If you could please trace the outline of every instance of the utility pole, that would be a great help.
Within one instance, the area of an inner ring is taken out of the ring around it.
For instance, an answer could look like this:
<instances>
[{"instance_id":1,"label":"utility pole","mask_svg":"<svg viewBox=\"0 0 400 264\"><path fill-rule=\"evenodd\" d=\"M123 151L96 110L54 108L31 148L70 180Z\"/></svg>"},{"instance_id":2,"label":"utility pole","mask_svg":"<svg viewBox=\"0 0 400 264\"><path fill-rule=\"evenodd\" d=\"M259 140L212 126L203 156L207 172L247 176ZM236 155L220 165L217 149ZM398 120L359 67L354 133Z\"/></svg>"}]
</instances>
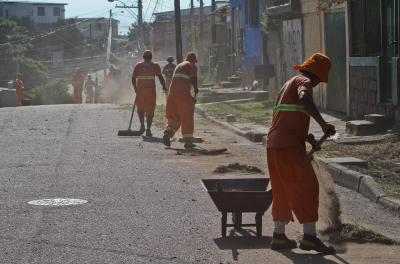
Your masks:
<instances>
[{"instance_id":1,"label":"utility pole","mask_svg":"<svg viewBox=\"0 0 400 264\"><path fill-rule=\"evenodd\" d=\"M181 19L180 4L180 0L176 0L174 1L175 13L175 24L176 44L176 58L178 63L182 62L183 61L182 50L182 43L181 24Z\"/></svg>"},{"instance_id":2,"label":"utility pole","mask_svg":"<svg viewBox=\"0 0 400 264\"><path fill-rule=\"evenodd\" d=\"M199 21L199 52L198 56L201 58L199 59L203 58L203 31L204 13L204 4L203 0L200 0Z\"/></svg>"},{"instance_id":3,"label":"utility pole","mask_svg":"<svg viewBox=\"0 0 400 264\"><path fill-rule=\"evenodd\" d=\"M192 20L194 13L194 0L190 0L190 10L189 23L189 27L192 32L193 27L192 24Z\"/></svg>"},{"instance_id":4,"label":"utility pole","mask_svg":"<svg viewBox=\"0 0 400 264\"><path fill-rule=\"evenodd\" d=\"M114 2L114 1L124 4L122 5L116 5L115 8L119 8L131 10L129 9L138 9L137 21L139 28L139 38L138 42L140 42L141 39L144 44L144 33L143 14L143 1L141 0L137 0L137 6L133 6L133 5L128 6L123 2L119 0L108 0L108 2ZM131 13L132 15L134 14L132 13Z\"/></svg>"},{"instance_id":5,"label":"utility pole","mask_svg":"<svg viewBox=\"0 0 400 264\"><path fill-rule=\"evenodd\" d=\"M211 0L212 16L211 15L212 23L211 21L212 33L212 43L215 43L216 41L216 21L215 16L216 6L216 2L215 0Z\"/></svg>"}]
</instances>

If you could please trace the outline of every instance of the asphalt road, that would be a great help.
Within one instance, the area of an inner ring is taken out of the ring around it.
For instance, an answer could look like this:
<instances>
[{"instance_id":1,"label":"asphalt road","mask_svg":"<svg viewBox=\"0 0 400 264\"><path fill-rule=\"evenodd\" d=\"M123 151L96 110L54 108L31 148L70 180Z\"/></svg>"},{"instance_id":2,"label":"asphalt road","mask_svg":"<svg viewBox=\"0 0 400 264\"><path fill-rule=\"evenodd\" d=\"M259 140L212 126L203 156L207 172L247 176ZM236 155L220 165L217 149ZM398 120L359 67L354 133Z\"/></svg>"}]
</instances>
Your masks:
<instances>
[{"instance_id":1,"label":"asphalt road","mask_svg":"<svg viewBox=\"0 0 400 264\"><path fill-rule=\"evenodd\" d=\"M206 263L378 263L398 263L399 248L371 245L349 245L349 253L335 257L327 257L298 251L279 253L269 250L270 236L272 226L269 211L264 218L264 235L263 239L240 238L220 239L220 216L199 182L201 178L210 177L216 165L234 160L251 163L263 164L265 159L262 146L254 146L245 140L219 130L206 122L199 124L200 134L218 139L218 144L229 145L230 153L219 157L196 157L177 155L173 150L167 150L158 142L144 142L142 138L120 138L116 136L118 129L125 129L130 112L113 105L67 105L11 108L0 109L0 249L0 263ZM88 200L86 204L72 206L54 207L30 205L29 201L46 198L72 198ZM300 234L299 227L289 229L289 234L295 236ZM375 253L384 252L384 259ZM156 137L162 133L155 129ZM360 205L352 204L353 209Z\"/></svg>"}]
</instances>

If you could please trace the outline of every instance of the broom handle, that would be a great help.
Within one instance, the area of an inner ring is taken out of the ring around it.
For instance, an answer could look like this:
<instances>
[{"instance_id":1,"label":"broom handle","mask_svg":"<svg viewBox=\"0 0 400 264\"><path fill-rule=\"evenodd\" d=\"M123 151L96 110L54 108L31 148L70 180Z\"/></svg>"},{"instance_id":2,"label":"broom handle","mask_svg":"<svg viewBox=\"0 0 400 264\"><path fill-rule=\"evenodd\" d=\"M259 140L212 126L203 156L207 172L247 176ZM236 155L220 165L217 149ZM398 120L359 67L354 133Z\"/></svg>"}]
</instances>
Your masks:
<instances>
[{"instance_id":1,"label":"broom handle","mask_svg":"<svg viewBox=\"0 0 400 264\"><path fill-rule=\"evenodd\" d=\"M322 144L329 136L328 134L324 134L321 138L317 143L317 146L321 146ZM312 158L313 154L317 151L314 149L312 149L308 154L309 157Z\"/></svg>"},{"instance_id":2,"label":"broom handle","mask_svg":"<svg viewBox=\"0 0 400 264\"><path fill-rule=\"evenodd\" d=\"M136 105L136 97L135 99L132 110L130 121L128 129L129 132L131 130L131 126L132 122L135 109Z\"/></svg>"}]
</instances>

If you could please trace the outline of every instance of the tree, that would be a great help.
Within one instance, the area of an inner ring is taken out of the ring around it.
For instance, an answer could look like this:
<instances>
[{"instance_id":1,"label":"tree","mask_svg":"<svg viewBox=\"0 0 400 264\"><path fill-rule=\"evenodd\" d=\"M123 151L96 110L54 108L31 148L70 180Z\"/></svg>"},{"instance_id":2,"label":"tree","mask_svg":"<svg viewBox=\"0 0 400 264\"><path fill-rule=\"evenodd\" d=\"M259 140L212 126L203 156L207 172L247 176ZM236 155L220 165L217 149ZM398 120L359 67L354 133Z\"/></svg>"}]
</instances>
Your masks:
<instances>
[{"instance_id":1,"label":"tree","mask_svg":"<svg viewBox=\"0 0 400 264\"><path fill-rule=\"evenodd\" d=\"M147 22L143 22L143 35L141 38L141 31L138 23L136 22L129 27L128 36L129 40L132 41L139 41L144 44L145 47L143 48L146 48L150 47L150 38L151 24Z\"/></svg>"},{"instance_id":2,"label":"tree","mask_svg":"<svg viewBox=\"0 0 400 264\"><path fill-rule=\"evenodd\" d=\"M0 19L0 62L2 66L0 73L0 86L6 86L8 81L16 79L17 69L17 64L18 64L20 73L22 74L25 85L28 89L45 81L46 81L47 77L46 67L42 63L26 57L27 54L32 47L32 46L29 42L25 28L19 25L14 21L4 19Z\"/></svg>"}]
</instances>

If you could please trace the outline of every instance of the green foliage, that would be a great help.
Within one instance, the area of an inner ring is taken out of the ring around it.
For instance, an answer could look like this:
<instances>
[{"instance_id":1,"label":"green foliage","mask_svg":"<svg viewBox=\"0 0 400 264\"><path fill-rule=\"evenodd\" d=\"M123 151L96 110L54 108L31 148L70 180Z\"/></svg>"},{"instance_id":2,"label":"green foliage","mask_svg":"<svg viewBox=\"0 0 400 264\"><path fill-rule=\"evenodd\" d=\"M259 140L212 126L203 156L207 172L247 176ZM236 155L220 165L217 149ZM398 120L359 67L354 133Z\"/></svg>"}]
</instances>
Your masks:
<instances>
[{"instance_id":1,"label":"green foliage","mask_svg":"<svg viewBox=\"0 0 400 264\"><path fill-rule=\"evenodd\" d=\"M68 92L68 87L67 82L58 80L54 80L45 83L34 88L28 91L28 95L32 98L32 104L35 105L60 104L69 104L73 103L73 97Z\"/></svg>"},{"instance_id":2,"label":"green foliage","mask_svg":"<svg viewBox=\"0 0 400 264\"><path fill-rule=\"evenodd\" d=\"M265 124L272 115L272 109L271 102L267 100L261 101L252 101L246 102L228 103L224 103L206 104L202 106L203 110L209 114L214 117L223 119L229 114L234 114L238 121L243 121L247 122L250 121Z\"/></svg>"},{"instance_id":3,"label":"green foliage","mask_svg":"<svg viewBox=\"0 0 400 264\"><path fill-rule=\"evenodd\" d=\"M278 26L278 21L269 15L268 12L267 8L265 8L264 13L262 19L262 28L264 33L266 34L270 32L270 30L276 29Z\"/></svg>"},{"instance_id":4,"label":"green foliage","mask_svg":"<svg viewBox=\"0 0 400 264\"><path fill-rule=\"evenodd\" d=\"M9 59L13 56L15 56L18 54L22 54L27 51L30 46L27 42L25 36L26 32L24 28L20 26L14 21L4 19L0 19L0 53L1 59Z\"/></svg>"},{"instance_id":5,"label":"green foliage","mask_svg":"<svg viewBox=\"0 0 400 264\"><path fill-rule=\"evenodd\" d=\"M147 22L143 22L143 36L141 36L141 31L138 23L136 22L129 27L128 36L129 40L132 41L139 41L144 44L145 47L143 48L147 48L150 47L150 38L151 24Z\"/></svg>"},{"instance_id":6,"label":"green foliage","mask_svg":"<svg viewBox=\"0 0 400 264\"><path fill-rule=\"evenodd\" d=\"M42 83L46 82L47 78L47 69L45 65L33 59L29 58L22 58L20 61L20 72L26 88L27 89L34 87Z\"/></svg>"},{"instance_id":7,"label":"green foliage","mask_svg":"<svg viewBox=\"0 0 400 264\"><path fill-rule=\"evenodd\" d=\"M188 40L190 44L190 47L191 51L196 52L198 51L199 47L199 27L197 26L193 26L190 31L188 36Z\"/></svg>"}]
</instances>

